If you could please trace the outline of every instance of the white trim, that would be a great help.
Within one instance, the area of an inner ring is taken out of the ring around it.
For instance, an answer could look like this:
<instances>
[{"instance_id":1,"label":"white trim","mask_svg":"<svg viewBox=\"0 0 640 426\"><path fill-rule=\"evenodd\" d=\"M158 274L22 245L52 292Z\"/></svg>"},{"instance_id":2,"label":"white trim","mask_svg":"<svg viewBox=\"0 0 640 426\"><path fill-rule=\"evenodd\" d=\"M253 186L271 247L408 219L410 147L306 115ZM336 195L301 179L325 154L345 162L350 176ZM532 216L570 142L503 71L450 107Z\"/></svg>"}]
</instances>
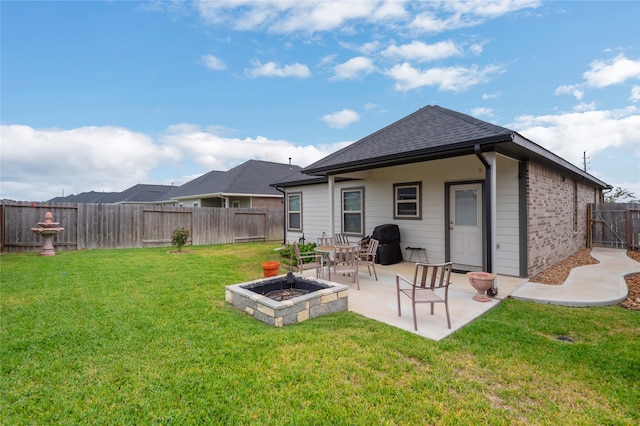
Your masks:
<instances>
[{"instance_id":1,"label":"white trim","mask_svg":"<svg viewBox=\"0 0 640 426\"><path fill-rule=\"evenodd\" d=\"M329 214L329 236L333 236L335 232L335 221L334 212L335 202L334 195L335 177L331 174L328 178L329 204L328 202Z\"/></svg>"}]
</instances>

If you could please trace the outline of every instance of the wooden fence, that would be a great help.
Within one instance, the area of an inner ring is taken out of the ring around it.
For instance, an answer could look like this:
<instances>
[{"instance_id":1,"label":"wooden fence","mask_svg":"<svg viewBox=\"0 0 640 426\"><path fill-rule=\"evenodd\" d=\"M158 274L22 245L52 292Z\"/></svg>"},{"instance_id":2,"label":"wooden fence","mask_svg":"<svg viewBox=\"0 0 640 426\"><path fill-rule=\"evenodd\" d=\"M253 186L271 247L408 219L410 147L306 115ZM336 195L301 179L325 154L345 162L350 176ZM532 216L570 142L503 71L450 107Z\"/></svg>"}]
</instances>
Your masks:
<instances>
[{"instance_id":1,"label":"wooden fence","mask_svg":"<svg viewBox=\"0 0 640 426\"><path fill-rule=\"evenodd\" d=\"M190 231L190 245L204 245L256 241L282 241L284 237L283 221L284 215L283 210L259 209L188 207L114 204L59 204L7 202L0 204L0 252L40 251L44 240L30 229L38 227L37 222L43 222L46 211L53 212L53 222L59 222L64 231L53 238L55 250L69 250L115 248L136 248L171 245L172 231L180 226Z\"/></svg>"},{"instance_id":2,"label":"wooden fence","mask_svg":"<svg viewBox=\"0 0 640 426\"><path fill-rule=\"evenodd\" d=\"M588 230L588 245L591 247L606 247L626 249L640 249L640 205L633 203L603 203L601 204L590 204L588 208L587 217L589 225Z\"/></svg>"}]
</instances>

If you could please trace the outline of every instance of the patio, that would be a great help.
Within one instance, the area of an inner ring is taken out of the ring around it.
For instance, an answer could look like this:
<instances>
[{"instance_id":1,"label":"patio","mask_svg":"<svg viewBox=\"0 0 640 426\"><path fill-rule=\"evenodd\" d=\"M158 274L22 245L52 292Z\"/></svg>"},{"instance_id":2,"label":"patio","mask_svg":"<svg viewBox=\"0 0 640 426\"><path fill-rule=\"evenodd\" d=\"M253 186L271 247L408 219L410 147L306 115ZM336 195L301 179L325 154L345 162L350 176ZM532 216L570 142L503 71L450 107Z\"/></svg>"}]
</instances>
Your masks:
<instances>
[{"instance_id":1,"label":"patio","mask_svg":"<svg viewBox=\"0 0 640 426\"><path fill-rule=\"evenodd\" d=\"M521 285L527 282L526 278L498 275L497 282L499 293L492 301L482 303L472 300L475 290L468 282L466 275L452 272L449 290L449 306L452 329L447 328L445 308L442 304L435 304L434 315L430 314L430 304L420 304L416 306L418 325L418 331L414 330L410 299L401 297L402 317L397 316L397 304L395 274L399 273L409 279L413 278L415 263L405 261L393 265L376 265L378 281L368 274L366 267L359 271L360 291L352 284L349 276L333 275L331 280L349 286L348 309L369 318L377 320L433 340L440 340L469 323L495 306ZM308 271L303 275L314 275L314 271Z\"/></svg>"}]
</instances>

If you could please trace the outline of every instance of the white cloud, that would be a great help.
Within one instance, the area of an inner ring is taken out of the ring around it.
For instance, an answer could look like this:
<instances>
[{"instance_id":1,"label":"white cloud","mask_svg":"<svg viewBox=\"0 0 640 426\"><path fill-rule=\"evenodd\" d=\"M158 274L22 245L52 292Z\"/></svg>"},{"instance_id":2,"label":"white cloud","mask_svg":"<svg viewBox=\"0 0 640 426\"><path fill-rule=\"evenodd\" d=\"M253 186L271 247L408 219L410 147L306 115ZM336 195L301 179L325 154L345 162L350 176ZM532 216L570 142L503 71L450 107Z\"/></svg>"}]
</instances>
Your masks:
<instances>
[{"instance_id":1,"label":"white cloud","mask_svg":"<svg viewBox=\"0 0 640 426\"><path fill-rule=\"evenodd\" d=\"M208 68L212 70L223 70L227 69L227 65L221 60L211 54L206 54L208 55L202 55L201 60L204 65Z\"/></svg>"},{"instance_id":2,"label":"white cloud","mask_svg":"<svg viewBox=\"0 0 640 426\"><path fill-rule=\"evenodd\" d=\"M415 19L411 22L410 27L421 31L438 33L449 30L464 28L480 25L490 19L494 19L503 15L524 9L540 7L541 1L538 0L478 0L474 1L448 1L434 2L430 3L432 8L416 15Z\"/></svg>"},{"instance_id":3,"label":"white cloud","mask_svg":"<svg viewBox=\"0 0 640 426\"><path fill-rule=\"evenodd\" d=\"M486 93L482 95L482 99L485 100L494 99L499 97L502 95L498 92L493 92L495 93Z\"/></svg>"},{"instance_id":4,"label":"white cloud","mask_svg":"<svg viewBox=\"0 0 640 426\"><path fill-rule=\"evenodd\" d=\"M359 120L359 115L354 111L348 109L345 109L323 116L323 121L327 123L330 127L335 128L343 128Z\"/></svg>"},{"instance_id":5,"label":"white cloud","mask_svg":"<svg viewBox=\"0 0 640 426\"><path fill-rule=\"evenodd\" d=\"M338 29L345 30L354 22L383 22L402 17L406 14L403 2L389 1L359 1L355 2L335 1L324 1L318 2L265 0L261 1L249 0L236 0L234 1L199 1L195 3L195 7L204 20L212 24L225 24L239 30L253 30L263 28L269 31L279 33L330 31Z\"/></svg>"},{"instance_id":6,"label":"white cloud","mask_svg":"<svg viewBox=\"0 0 640 426\"><path fill-rule=\"evenodd\" d=\"M472 109L471 114L475 117L484 116L491 117L495 114L494 113L493 109L484 107L479 107Z\"/></svg>"},{"instance_id":7,"label":"white cloud","mask_svg":"<svg viewBox=\"0 0 640 426\"><path fill-rule=\"evenodd\" d=\"M378 51L381 43L377 40L373 40L375 41L368 42L361 44L350 43L342 41L337 42L341 47L358 52L364 55L369 55L374 53Z\"/></svg>"},{"instance_id":8,"label":"white cloud","mask_svg":"<svg viewBox=\"0 0 640 426\"><path fill-rule=\"evenodd\" d=\"M47 200L61 194L62 189L67 194L93 190L98 191L120 191L138 183L149 183L149 172L162 162L180 158L180 154L172 148L155 144L149 136L118 127L85 127L67 130L57 129L36 129L23 125L1 125L2 145L1 198L35 201Z\"/></svg>"},{"instance_id":9,"label":"white cloud","mask_svg":"<svg viewBox=\"0 0 640 426\"><path fill-rule=\"evenodd\" d=\"M423 42L414 40L410 43L399 46L392 45L381 52L383 56L418 62L432 61L462 55L462 52L454 42L450 40L440 42L433 44L427 44Z\"/></svg>"},{"instance_id":10,"label":"white cloud","mask_svg":"<svg viewBox=\"0 0 640 426\"><path fill-rule=\"evenodd\" d=\"M268 77L285 77L306 78L311 75L309 68L305 64L296 63L289 65L285 65L281 68L276 62L270 62L263 64L259 61L252 61L253 69L246 69L245 74L251 78Z\"/></svg>"},{"instance_id":11,"label":"white cloud","mask_svg":"<svg viewBox=\"0 0 640 426\"><path fill-rule=\"evenodd\" d=\"M640 153L637 149L640 145L640 116L634 107L621 110L607 111L590 111L540 116L523 116L517 117L515 123L505 126L516 130L524 136L573 163L579 165L582 160L583 151L594 154L609 147L629 147L635 149L640 163Z\"/></svg>"},{"instance_id":12,"label":"white cloud","mask_svg":"<svg viewBox=\"0 0 640 426\"><path fill-rule=\"evenodd\" d=\"M182 123L170 126L154 141L150 136L118 127L86 127L67 130L53 129L36 129L22 125L0 125L0 134L2 142L2 166L0 170L0 199L5 198L26 201L44 201L58 196L90 191L122 191L139 183L182 184L201 173L213 170L227 170L250 159L287 163L290 156L294 164L305 167L352 142L344 142L316 146L295 144L285 140L273 140L263 136L238 138L226 136L232 131L224 127L212 126L203 129L195 125ZM160 170L177 172L177 176L164 176L161 182L150 177ZM187 170L187 164L195 164L199 169Z\"/></svg>"},{"instance_id":13,"label":"white cloud","mask_svg":"<svg viewBox=\"0 0 640 426\"><path fill-rule=\"evenodd\" d=\"M478 43L474 43L469 47L469 51L475 55L478 56L482 54L484 49L484 48L483 44Z\"/></svg>"},{"instance_id":14,"label":"white cloud","mask_svg":"<svg viewBox=\"0 0 640 426\"><path fill-rule=\"evenodd\" d=\"M356 79L371 73L375 70L375 68L371 59L361 56L352 58L345 62L334 67L334 75L331 79L340 80L349 80Z\"/></svg>"},{"instance_id":15,"label":"white cloud","mask_svg":"<svg viewBox=\"0 0 640 426\"><path fill-rule=\"evenodd\" d=\"M494 65L490 65L483 68L478 68L477 66L465 67L432 68L423 70L417 69L408 63L404 63L395 66L386 72L388 76L396 81L395 88L399 91L407 91L426 86L434 86L443 91L462 92L475 85L488 81L491 75L502 73L502 68Z\"/></svg>"},{"instance_id":16,"label":"white cloud","mask_svg":"<svg viewBox=\"0 0 640 426\"><path fill-rule=\"evenodd\" d=\"M306 1L254 0L210 1L202 0L194 3L196 10L206 22L216 25L226 25L237 30L247 31L262 29L272 32L285 34L297 32L309 33L338 30L352 33L358 24L364 25L368 24L387 25L392 28L407 27L418 31L438 32L474 26L503 15L525 9L536 8L542 3L538 0L482 0L458 2L448 1L413 2L395 0L345 1Z\"/></svg>"},{"instance_id":17,"label":"white cloud","mask_svg":"<svg viewBox=\"0 0 640 426\"><path fill-rule=\"evenodd\" d=\"M574 96L577 100L581 100L584 96L584 92L582 91L578 85L562 85L557 88L556 89L554 93L557 95L564 94L566 94Z\"/></svg>"},{"instance_id":18,"label":"white cloud","mask_svg":"<svg viewBox=\"0 0 640 426\"><path fill-rule=\"evenodd\" d=\"M640 86L636 85L634 85L631 90L631 94L629 100L633 102L635 102L640 101Z\"/></svg>"},{"instance_id":19,"label":"white cloud","mask_svg":"<svg viewBox=\"0 0 640 426\"><path fill-rule=\"evenodd\" d=\"M620 55L608 61L595 61L590 64L590 69L583 74L584 78L590 86L600 88L622 83L628 80L635 79L640 79L640 60L632 60L627 58L623 55Z\"/></svg>"},{"instance_id":20,"label":"white cloud","mask_svg":"<svg viewBox=\"0 0 640 426\"><path fill-rule=\"evenodd\" d=\"M468 14L477 16L494 18L512 12L527 8L538 8L541 4L541 0L477 0L473 1L443 2L444 9L452 12L456 15L463 15Z\"/></svg>"}]
</instances>

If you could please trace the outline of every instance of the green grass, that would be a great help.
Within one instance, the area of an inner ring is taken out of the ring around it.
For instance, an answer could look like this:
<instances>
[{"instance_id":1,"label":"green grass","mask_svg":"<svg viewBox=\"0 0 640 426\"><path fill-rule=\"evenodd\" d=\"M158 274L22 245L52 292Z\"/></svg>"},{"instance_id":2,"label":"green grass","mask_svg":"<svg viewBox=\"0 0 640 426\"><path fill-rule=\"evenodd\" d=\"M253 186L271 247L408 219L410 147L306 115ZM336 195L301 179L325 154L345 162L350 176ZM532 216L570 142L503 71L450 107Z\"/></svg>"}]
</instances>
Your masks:
<instances>
[{"instance_id":1,"label":"green grass","mask_svg":"<svg viewBox=\"0 0 640 426\"><path fill-rule=\"evenodd\" d=\"M280 260L271 243L186 247L186 254L169 254L166 249L60 252L54 257L41 257L36 253L1 255L0 330L1 393L0 418L5 425L42 424L264 424L269 425L416 424L636 424L640 419L640 314L617 307L573 309L508 300L443 341L435 342L349 312L320 317L283 328L272 328L242 313L224 302L224 286L260 277L262 260ZM558 335L572 337L573 344L555 340Z\"/></svg>"}]
</instances>

